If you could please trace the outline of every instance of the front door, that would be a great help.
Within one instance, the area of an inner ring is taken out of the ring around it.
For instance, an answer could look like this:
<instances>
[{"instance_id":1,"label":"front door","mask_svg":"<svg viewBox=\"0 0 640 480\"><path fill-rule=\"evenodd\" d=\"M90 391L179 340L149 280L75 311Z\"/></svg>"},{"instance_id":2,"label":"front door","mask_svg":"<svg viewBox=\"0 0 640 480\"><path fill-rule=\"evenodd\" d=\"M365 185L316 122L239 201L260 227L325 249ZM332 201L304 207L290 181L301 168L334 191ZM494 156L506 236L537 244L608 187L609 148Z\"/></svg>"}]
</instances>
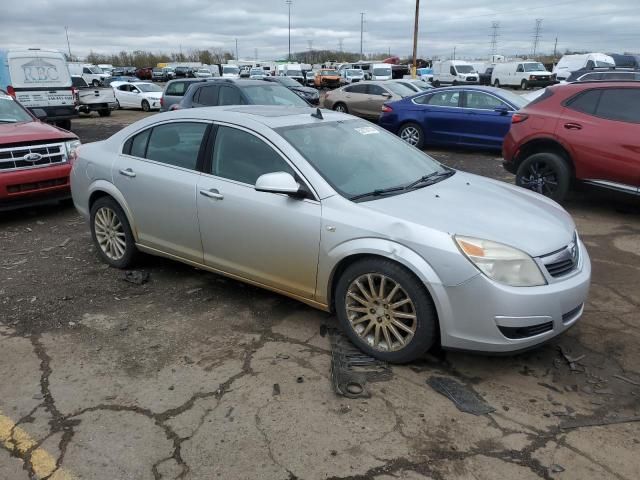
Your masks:
<instances>
[{"instance_id":1,"label":"front door","mask_svg":"<svg viewBox=\"0 0 640 480\"><path fill-rule=\"evenodd\" d=\"M249 131L227 126L218 126L212 154L206 172L201 176L198 186L197 205L205 264L221 271L306 298L314 298L320 239L321 205L314 199L298 199L286 195L255 191L254 186L257 179L261 174L285 171L297 176L294 169L271 144Z\"/></svg>"},{"instance_id":2,"label":"front door","mask_svg":"<svg viewBox=\"0 0 640 480\"><path fill-rule=\"evenodd\" d=\"M349 113L360 116L366 115L366 111L368 98L367 89L367 85L362 83L357 83L344 89L346 102L348 107Z\"/></svg>"},{"instance_id":3,"label":"front door","mask_svg":"<svg viewBox=\"0 0 640 480\"><path fill-rule=\"evenodd\" d=\"M126 199L133 219L133 227L140 243L146 246L200 263L203 259L196 207L196 196L199 174L197 167L202 141L210 124L202 122L170 122L149 128L129 139L114 164L113 175L114 183Z\"/></svg>"},{"instance_id":4,"label":"front door","mask_svg":"<svg viewBox=\"0 0 640 480\"><path fill-rule=\"evenodd\" d=\"M439 92L414 99L414 103L419 105L419 115L420 121L425 137L426 143L455 144L459 141L458 122L460 110L459 106L461 101L461 91L454 89L449 89Z\"/></svg>"},{"instance_id":5,"label":"front door","mask_svg":"<svg viewBox=\"0 0 640 480\"><path fill-rule=\"evenodd\" d=\"M459 131L461 144L498 149L502 146L503 141L510 128L513 108L498 98L487 93L475 90L466 90L463 97L463 107L460 111Z\"/></svg>"},{"instance_id":6,"label":"front door","mask_svg":"<svg viewBox=\"0 0 640 480\"><path fill-rule=\"evenodd\" d=\"M367 84L368 88L367 91L368 95L365 112L367 117L376 119L380 117L383 104L392 97L391 93L379 85L371 84Z\"/></svg>"}]
</instances>

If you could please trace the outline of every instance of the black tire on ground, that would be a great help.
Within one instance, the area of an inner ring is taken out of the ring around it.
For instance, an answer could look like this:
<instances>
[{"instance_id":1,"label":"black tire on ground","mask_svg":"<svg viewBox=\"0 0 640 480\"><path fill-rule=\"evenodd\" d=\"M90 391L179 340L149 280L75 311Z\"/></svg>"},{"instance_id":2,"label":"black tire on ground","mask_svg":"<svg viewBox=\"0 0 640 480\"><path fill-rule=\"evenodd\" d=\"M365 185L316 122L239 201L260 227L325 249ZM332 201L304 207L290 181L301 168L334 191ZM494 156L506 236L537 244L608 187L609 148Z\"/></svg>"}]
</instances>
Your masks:
<instances>
[{"instance_id":1,"label":"black tire on ground","mask_svg":"<svg viewBox=\"0 0 640 480\"><path fill-rule=\"evenodd\" d=\"M498 88L500 87L500 83L498 79L497 78L494 82L494 87Z\"/></svg>"},{"instance_id":2,"label":"black tire on ground","mask_svg":"<svg viewBox=\"0 0 640 480\"><path fill-rule=\"evenodd\" d=\"M440 87L440 82L437 80L436 80L432 82L433 86L437 88Z\"/></svg>"},{"instance_id":3,"label":"black tire on ground","mask_svg":"<svg viewBox=\"0 0 640 480\"><path fill-rule=\"evenodd\" d=\"M334 104L333 109L335 111L343 112L344 113L348 113L348 108L346 104L342 102L336 102L338 103Z\"/></svg>"},{"instance_id":4,"label":"black tire on ground","mask_svg":"<svg viewBox=\"0 0 640 480\"><path fill-rule=\"evenodd\" d=\"M111 110L107 109L102 109L104 110L99 110L98 113L100 117L107 117L111 115Z\"/></svg>"},{"instance_id":5,"label":"black tire on ground","mask_svg":"<svg viewBox=\"0 0 640 480\"><path fill-rule=\"evenodd\" d=\"M558 202L562 202L566 196L569 190L572 176L570 167L565 159L561 156L555 153L547 152L532 154L520 163L516 173L516 184L522 187L544 195Z\"/></svg>"},{"instance_id":6,"label":"black tire on ground","mask_svg":"<svg viewBox=\"0 0 640 480\"><path fill-rule=\"evenodd\" d=\"M437 314L433 301L426 288L414 274L398 263L384 258L366 258L349 265L339 279L336 287L334 304L341 327L355 345L371 356L393 363L404 363L412 361L424 355L434 344L438 338L438 325ZM375 349L359 336L352 326L346 310L346 298L349 287L356 278L369 273L382 274L399 284L408 295L415 308L416 320L415 332L406 345L398 350L388 351L383 351Z\"/></svg>"},{"instance_id":7,"label":"black tire on ground","mask_svg":"<svg viewBox=\"0 0 640 480\"><path fill-rule=\"evenodd\" d=\"M92 86L95 87L96 87L100 86L100 82L96 79L95 78L92 82Z\"/></svg>"},{"instance_id":8,"label":"black tire on ground","mask_svg":"<svg viewBox=\"0 0 640 480\"><path fill-rule=\"evenodd\" d=\"M141 107L144 112L149 112L150 110L150 105L148 101L147 100L143 100L141 104Z\"/></svg>"},{"instance_id":9,"label":"black tire on ground","mask_svg":"<svg viewBox=\"0 0 640 480\"><path fill-rule=\"evenodd\" d=\"M60 120L55 122L56 126L57 126L66 130L71 130L71 121L70 119L66 119L64 120Z\"/></svg>"},{"instance_id":10,"label":"black tire on ground","mask_svg":"<svg viewBox=\"0 0 640 480\"><path fill-rule=\"evenodd\" d=\"M453 86L457 86L458 84L457 80L454 80L452 83Z\"/></svg>"},{"instance_id":11,"label":"black tire on ground","mask_svg":"<svg viewBox=\"0 0 640 480\"><path fill-rule=\"evenodd\" d=\"M127 218L124 212L120 206L112 197L104 196L95 201L90 210L90 228L93 241L97 251L102 261L113 267L121 269L127 268L133 265L138 254L137 248L135 246L135 241ZM95 218L98 211L104 207L113 211L123 228L125 236L125 251L121 259L115 260L107 256L100 245L96 237Z\"/></svg>"},{"instance_id":12,"label":"black tire on ground","mask_svg":"<svg viewBox=\"0 0 640 480\"><path fill-rule=\"evenodd\" d=\"M425 138L424 137L424 133L422 127L416 123L411 122L403 125L401 127L398 131L398 136L403 140L419 149L423 149L424 145ZM402 137L404 132L408 133L408 129L414 128L417 135L417 143L413 143Z\"/></svg>"},{"instance_id":13,"label":"black tire on ground","mask_svg":"<svg viewBox=\"0 0 640 480\"><path fill-rule=\"evenodd\" d=\"M526 79L524 79L521 81L520 88L523 90L527 90L528 88L528 83Z\"/></svg>"},{"instance_id":14,"label":"black tire on ground","mask_svg":"<svg viewBox=\"0 0 640 480\"><path fill-rule=\"evenodd\" d=\"M119 100L116 100L117 105L117 109L119 110L122 109L121 104L120 106Z\"/></svg>"}]
</instances>

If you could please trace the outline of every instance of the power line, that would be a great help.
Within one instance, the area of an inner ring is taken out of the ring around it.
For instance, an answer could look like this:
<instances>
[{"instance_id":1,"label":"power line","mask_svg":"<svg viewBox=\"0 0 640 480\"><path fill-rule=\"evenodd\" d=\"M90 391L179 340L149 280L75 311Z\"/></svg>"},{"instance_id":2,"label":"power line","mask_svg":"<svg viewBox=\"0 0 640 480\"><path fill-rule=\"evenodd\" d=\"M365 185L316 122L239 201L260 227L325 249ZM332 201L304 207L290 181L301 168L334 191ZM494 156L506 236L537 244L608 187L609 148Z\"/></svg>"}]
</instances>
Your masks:
<instances>
[{"instance_id":1,"label":"power line","mask_svg":"<svg viewBox=\"0 0 640 480\"><path fill-rule=\"evenodd\" d=\"M496 21L495 20L492 24L491 29L492 27L492 32L490 36L491 38L490 50L492 56L496 54L497 52L497 41L498 35L499 37L498 31L500 27L500 22Z\"/></svg>"},{"instance_id":2,"label":"power line","mask_svg":"<svg viewBox=\"0 0 640 480\"><path fill-rule=\"evenodd\" d=\"M538 47L541 36L541 31L543 18L539 18L535 20L536 24L535 26L533 38L532 53L532 57L535 57Z\"/></svg>"}]
</instances>

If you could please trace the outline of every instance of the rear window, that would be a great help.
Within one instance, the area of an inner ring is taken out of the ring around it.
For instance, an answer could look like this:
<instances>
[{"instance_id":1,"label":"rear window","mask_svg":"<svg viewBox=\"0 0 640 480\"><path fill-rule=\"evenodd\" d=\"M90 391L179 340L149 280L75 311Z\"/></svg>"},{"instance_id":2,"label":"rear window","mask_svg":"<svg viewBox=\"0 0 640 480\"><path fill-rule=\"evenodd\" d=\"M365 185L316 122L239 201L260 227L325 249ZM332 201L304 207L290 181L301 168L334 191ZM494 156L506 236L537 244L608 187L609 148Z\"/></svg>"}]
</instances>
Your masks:
<instances>
[{"instance_id":1,"label":"rear window","mask_svg":"<svg viewBox=\"0 0 640 480\"><path fill-rule=\"evenodd\" d=\"M614 88L603 90L598 104L596 110L596 115L603 118L630 123L640 123L640 88Z\"/></svg>"}]
</instances>

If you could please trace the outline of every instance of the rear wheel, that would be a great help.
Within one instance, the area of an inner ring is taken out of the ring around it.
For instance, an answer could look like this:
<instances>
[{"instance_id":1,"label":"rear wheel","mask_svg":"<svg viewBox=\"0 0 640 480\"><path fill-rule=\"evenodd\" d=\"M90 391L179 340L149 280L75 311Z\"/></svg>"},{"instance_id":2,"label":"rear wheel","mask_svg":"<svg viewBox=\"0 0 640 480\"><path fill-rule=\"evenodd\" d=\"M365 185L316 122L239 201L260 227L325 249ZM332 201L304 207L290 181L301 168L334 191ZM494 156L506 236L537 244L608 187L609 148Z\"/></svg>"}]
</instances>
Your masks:
<instances>
[{"instance_id":1,"label":"rear wheel","mask_svg":"<svg viewBox=\"0 0 640 480\"><path fill-rule=\"evenodd\" d=\"M497 78L494 82L494 87L498 88L500 87L500 83L498 79Z\"/></svg>"},{"instance_id":2,"label":"rear wheel","mask_svg":"<svg viewBox=\"0 0 640 480\"><path fill-rule=\"evenodd\" d=\"M119 100L116 100L117 108L118 109L122 109L121 105L120 104Z\"/></svg>"},{"instance_id":3,"label":"rear wheel","mask_svg":"<svg viewBox=\"0 0 640 480\"><path fill-rule=\"evenodd\" d=\"M126 268L134 263L137 252L133 235L125 214L119 204L112 197L101 197L91 206L90 223L92 237L99 254L103 261L113 267L120 268Z\"/></svg>"},{"instance_id":4,"label":"rear wheel","mask_svg":"<svg viewBox=\"0 0 640 480\"><path fill-rule=\"evenodd\" d=\"M434 82L433 80L433 86L437 88L440 87L441 84L440 84L439 80L435 80Z\"/></svg>"},{"instance_id":5,"label":"rear wheel","mask_svg":"<svg viewBox=\"0 0 640 480\"><path fill-rule=\"evenodd\" d=\"M106 117L111 115L111 110L107 109L101 109L103 110L99 110L98 113L100 117Z\"/></svg>"},{"instance_id":6,"label":"rear wheel","mask_svg":"<svg viewBox=\"0 0 640 480\"><path fill-rule=\"evenodd\" d=\"M422 128L418 124L414 123L407 123L400 128L398 135L402 140L417 148L422 149L424 145L424 136Z\"/></svg>"},{"instance_id":7,"label":"rear wheel","mask_svg":"<svg viewBox=\"0 0 640 480\"><path fill-rule=\"evenodd\" d=\"M516 173L516 184L522 187L536 192L546 196L560 203L566 196L570 187L571 175L571 171L565 160L561 156L554 153L536 153L526 158L519 166Z\"/></svg>"},{"instance_id":8,"label":"rear wheel","mask_svg":"<svg viewBox=\"0 0 640 480\"><path fill-rule=\"evenodd\" d=\"M141 107L144 112L149 112L150 110L150 105L148 101L147 100L143 100L141 104Z\"/></svg>"},{"instance_id":9,"label":"rear wheel","mask_svg":"<svg viewBox=\"0 0 640 480\"><path fill-rule=\"evenodd\" d=\"M404 267L390 260L379 258L369 258L356 262L348 267L337 282L335 302L336 312L342 328L354 344L368 354L385 361L403 363L414 360L425 354L437 340L437 316L432 299L421 281Z\"/></svg>"},{"instance_id":10,"label":"rear wheel","mask_svg":"<svg viewBox=\"0 0 640 480\"><path fill-rule=\"evenodd\" d=\"M94 87L98 87L100 84L100 82L96 79L95 78L92 82L92 86Z\"/></svg>"},{"instance_id":11,"label":"rear wheel","mask_svg":"<svg viewBox=\"0 0 640 480\"><path fill-rule=\"evenodd\" d=\"M453 86L457 86L458 84L457 80L454 80L452 83Z\"/></svg>"},{"instance_id":12,"label":"rear wheel","mask_svg":"<svg viewBox=\"0 0 640 480\"><path fill-rule=\"evenodd\" d=\"M334 105L333 110L339 112L344 113L348 113L348 108L345 103L339 102Z\"/></svg>"}]
</instances>

